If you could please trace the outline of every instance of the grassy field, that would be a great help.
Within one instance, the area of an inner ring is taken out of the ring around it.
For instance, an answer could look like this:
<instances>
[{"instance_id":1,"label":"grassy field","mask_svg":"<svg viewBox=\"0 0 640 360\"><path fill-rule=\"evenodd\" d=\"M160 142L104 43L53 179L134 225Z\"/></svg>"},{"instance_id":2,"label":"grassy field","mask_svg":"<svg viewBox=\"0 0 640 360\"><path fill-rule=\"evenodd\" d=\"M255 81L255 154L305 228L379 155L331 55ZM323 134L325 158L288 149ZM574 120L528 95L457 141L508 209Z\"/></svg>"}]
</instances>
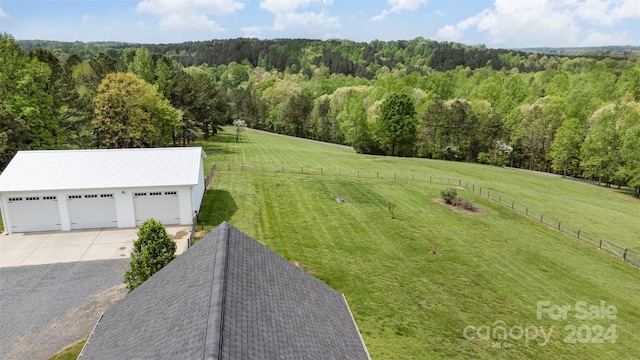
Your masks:
<instances>
[{"instance_id":1,"label":"grassy field","mask_svg":"<svg viewBox=\"0 0 640 360\"><path fill-rule=\"evenodd\" d=\"M85 343L86 343L87 339L85 338L79 342L71 345L64 349L59 353L53 356L48 360L74 360L78 358L78 356L82 350Z\"/></svg>"},{"instance_id":2,"label":"grassy field","mask_svg":"<svg viewBox=\"0 0 640 360\"><path fill-rule=\"evenodd\" d=\"M345 294L373 359L481 358L526 359L532 358L565 359L637 359L640 337L640 270L523 216L506 207L471 192L459 190L484 211L484 215L468 215L434 202L445 185L428 183L429 176L445 181L451 176L507 194L549 212L556 211L567 221L593 226L592 231L607 230L611 238L637 245L638 225L635 221L640 202L614 190L543 175L469 164L355 155L352 151L329 145L247 131L237 145L228 133L217 136L213 142L201 143L209 155L207 162L245 164L244 171L220 171L206 194L201 212L203 225L210 229L225 219L288 259L299 262L303 268ZM578 319L575 304L600 305L602 300L618 309L615 318ZM537 302L572 306L566 319L553 320L545 314L537 318ZM499 335L483 336L503 326L512 333L502 340ZM263 165L274 172L284 164L286 173L259 172ZM388 201L396 204L395 219L389 218ZM316 176L294 174L303 165L305 174L315 169ZM604 331L615 328L616 343L609 334ZM343 205L335 201L337 195L346 199ZM407 181L413 175L427 181ZM542 339L542 331L550 335L548 343ZM581 330L572 337L571 325ZM530 341L525 340L520 329L524 329Z\"/></svg>"},{"instance_id":3,"label":"grassy field","mask_svg":"<svg viewBox=\"0 0 640 360\"><path fill-rule=\"evenodd\" d=\"M333 176L390 179L405 181L446 183L448 178L461 179L462 184L468 183L469 189L473 184L477 193L481 187L484 195L489 191L492 198L502 197L502 202L509 205L514 201L515 207L537 219L544 213L544 221L555 226L561 220L563 229L575 234L580 228L582 236L597 240L602 237L640 252L640 200L634 197L632 193L549 175L513 169L492 167L484 165L423 159L357 155L354 151L331 145L248 130L242 134L240 143L235 143L235 138L230 130L217 136L216 141L199 143L210 156L205 159L207 170L212 162L218 163L221 170L231 169L258 172L276 172L320 174Z\"/></svg>"}]
</instances>

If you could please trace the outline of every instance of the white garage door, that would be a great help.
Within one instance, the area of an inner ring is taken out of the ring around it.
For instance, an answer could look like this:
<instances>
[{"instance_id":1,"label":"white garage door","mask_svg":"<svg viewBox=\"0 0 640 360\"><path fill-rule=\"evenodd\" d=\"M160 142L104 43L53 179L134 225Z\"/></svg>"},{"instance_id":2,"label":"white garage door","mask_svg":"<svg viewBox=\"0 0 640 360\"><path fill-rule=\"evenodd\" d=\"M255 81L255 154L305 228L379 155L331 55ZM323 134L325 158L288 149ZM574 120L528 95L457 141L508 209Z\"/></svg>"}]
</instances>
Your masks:
<instances>
[{"instance_id":1,"label":"white garage door","mask_svg":"<svg viewBox=\"0 0 640 360\"><path fill-rule=\"evenodd\" d=\"M180 224L180 219L179 198L176 191L164 191L162 192L142 192L134 193L134 206L135 210L136 226L141 225L146 219L153 218L161 222L166 225L175 224Z\"/></svg>"},{"instance_id":2,"label":"white garage door","mask_svg":"<svg viewBox=\"0 0 640 360\"><path fill-rule=\"evenodd\" d=\"M67 201L69 212L71 230L72 229L110 228L117 227L117 220L114 194L102 194L69 195Z\"/></svg>"},{"instance_id":3,"label":"white garage door","mask_svg":"<svg viewBox=\"0 0 640 360\"><path fill-rule=\"evenodd\" d=\"M24 197L13 197L8 199L8 215L12 232L48 231L53 230L61 230L60 220L57 200L57 196L26 196Z\"/></svg>"}]
</instances>

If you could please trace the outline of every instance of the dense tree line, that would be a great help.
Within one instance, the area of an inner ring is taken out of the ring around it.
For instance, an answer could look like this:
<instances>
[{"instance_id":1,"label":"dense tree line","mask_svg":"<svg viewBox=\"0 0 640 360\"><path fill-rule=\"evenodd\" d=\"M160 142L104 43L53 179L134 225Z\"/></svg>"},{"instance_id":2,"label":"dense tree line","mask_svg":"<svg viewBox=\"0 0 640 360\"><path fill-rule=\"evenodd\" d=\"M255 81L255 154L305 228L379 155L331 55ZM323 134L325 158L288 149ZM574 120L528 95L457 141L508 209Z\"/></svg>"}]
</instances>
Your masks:
<instances>
[{"instance_id":1,"label":"dense tree line","mask_svg":"<svg viewBox=\"0 0 640 360\"><path fill-rule=\"evenodd\" d=\"M216 133L219 126L228 121L228 100L225 93L204 71L196 70L187 72L181 65L170 59L151 53L145 48L127 49L116 59L105 53L100 53L86 61L72 55L63 62L50 51L37 48L28 53L24 52L10 35L0 33L0 169L4 168L18 150L35 149L153 147L172 145L184 145L199 137L206 138Z\"/></svg>"},{"instance_id":2,"label":"dense tree line","mask_svg":"<svg viewBox=\"0 0 640 360\"><path fill-rule=\"evenodd\" d=\"M26 54L9 35L2 36L2 80L0 112L2 166L17 149L85 147L156 146L184 144L199 137L207 138L215 133L220 125L241 118L251 127L279 133L354 146L359 153L420 157L511 166L595 179L606 183L634 186L640 194L640 69L637 58L627 60L575 58L489 49L418 39L408 41L357 43L347 41L285 40L264 41L249 39L149 46L119 49L117 55L101 52L85 61L74 55L63 61L49 50L35 49ZM188 57L193 60L190 67L179 63ZM215 48L216 52L204 51L199 46Z\"/></svg>"},{"instance_id":3,"label":"dense tree line","mask_svg":"<svg viewBox=\"0 0 640 360\"><path fill-rule=\"evenodd\" d=\"M439 42L418 37L412 40L357 42L336 39L332 40L288 39L264 40L252 38L245 38L163 44L133 44L113 42L97 42L93 43L28 40L18 41L26 52L39 48L48 50L64 62L73 54L86 61L102 52L114 58L122 56L126 49L144 47L153 53L164 55L186 67L203 65L216 66L235 62L282 72L294 67L294 72L302 71L311 77L313 67L326 67L330 74L344 74L372 79L380 68L405 69L410 73L416 71L425 74L431 71L443 71L452 70L459 66L475 69L488 66L495 70L518 68L521 72L540 71L546 67L540 61L547 56L579 56L598 59L610 58L627 59L640 59L640 47L616 47L556 49L542 48L523 51L487 48L483 46L467 46L459 43Z\"/></svg>"}]
</instances>

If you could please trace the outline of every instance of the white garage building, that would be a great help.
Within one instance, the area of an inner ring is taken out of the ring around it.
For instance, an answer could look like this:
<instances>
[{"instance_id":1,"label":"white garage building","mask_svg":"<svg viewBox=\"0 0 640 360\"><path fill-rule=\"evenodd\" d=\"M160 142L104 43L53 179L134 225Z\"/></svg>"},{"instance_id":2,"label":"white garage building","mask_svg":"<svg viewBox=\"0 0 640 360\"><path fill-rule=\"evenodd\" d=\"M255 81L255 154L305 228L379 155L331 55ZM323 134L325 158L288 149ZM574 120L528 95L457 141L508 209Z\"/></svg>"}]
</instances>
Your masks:
<instances>
[{"instance_id":1,"label":"white garage building","mask_svg":"<svg viewBox=\"0 0 640 360\"><path fill-rule=\"evenodd\" d=\"M186 225L191 224L194 213L199 210L204 191L203 159L206 155L200 147L186 148L110 149L102 150L69 150L19 151L0 175L0 209L6 233L99 228L126 228L138 226L147 219L153 217L166 225L177 224Z\"/></svg>"}]
</instances>

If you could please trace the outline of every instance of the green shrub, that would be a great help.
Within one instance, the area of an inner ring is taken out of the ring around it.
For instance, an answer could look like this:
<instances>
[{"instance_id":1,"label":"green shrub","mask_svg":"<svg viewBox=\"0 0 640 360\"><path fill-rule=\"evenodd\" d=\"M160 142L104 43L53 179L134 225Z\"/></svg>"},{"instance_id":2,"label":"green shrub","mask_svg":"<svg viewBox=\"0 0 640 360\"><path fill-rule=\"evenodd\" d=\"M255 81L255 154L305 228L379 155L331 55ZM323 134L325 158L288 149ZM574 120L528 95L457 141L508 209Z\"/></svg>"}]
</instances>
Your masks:
<instances>
[{"instance_id":1,"label":"green shrub","mask_svg":"<svg viewBox=\"0 0 640 360\"><path fill-rule=\"evenodd\" d=\"M131 254L130 268L125 272L124 278L128 291L132 291L174 259L177 247L175 242L169 237L163 224L152 218L145 221L140 227L138 234L138 238L133 244L133 248Z\"/></svg>"},{"instance_id":2,"label":"green shrub","mask_svg":"<svg viewBox=\"0 0 640 360\"><path fill-rule=\"evenodd\" d=\"M441 193L441 197L442 199L446 204L453 205L456 199L457 193L456 189L454 188L447 188L449 189L442 190Z\"/></svg>"}]
</instances>

